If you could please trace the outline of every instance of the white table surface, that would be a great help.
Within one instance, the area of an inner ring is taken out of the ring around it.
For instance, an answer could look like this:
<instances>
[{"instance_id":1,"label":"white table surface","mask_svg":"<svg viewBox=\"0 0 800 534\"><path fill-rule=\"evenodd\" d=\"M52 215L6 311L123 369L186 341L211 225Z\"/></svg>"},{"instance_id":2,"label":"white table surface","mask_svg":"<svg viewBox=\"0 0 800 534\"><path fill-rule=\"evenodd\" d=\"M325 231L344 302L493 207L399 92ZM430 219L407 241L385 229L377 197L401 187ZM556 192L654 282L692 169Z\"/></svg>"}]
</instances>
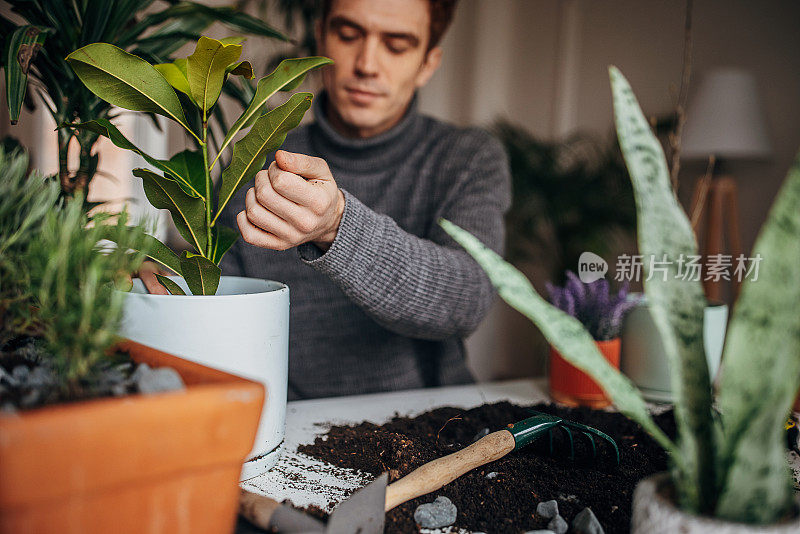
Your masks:
<instances>
[{"instance_id":1,"label":"white table surface","mask_svg":"<svg viewBox=\"0 0 800 534\"><path fill-rule=\"evenodd\" d=\"M523 379L519 380L365 395L288 402L286 434L283 453L275 466L267 473L241 483L244 489L269 496L280 501L288 499L298 506L316 505L328 512L350 493L372 479L371 475L333 466L297 452L299 445L312 443L317 436L324 435L331 426L369 421L381 425L397 414L403 416L414 416L434 408L445 406L468 408L503 400L525 405L548 401L546 379ZM800 481L800 458L791 452L789 456L796 482Z\"/></svg>"}]
</instances>

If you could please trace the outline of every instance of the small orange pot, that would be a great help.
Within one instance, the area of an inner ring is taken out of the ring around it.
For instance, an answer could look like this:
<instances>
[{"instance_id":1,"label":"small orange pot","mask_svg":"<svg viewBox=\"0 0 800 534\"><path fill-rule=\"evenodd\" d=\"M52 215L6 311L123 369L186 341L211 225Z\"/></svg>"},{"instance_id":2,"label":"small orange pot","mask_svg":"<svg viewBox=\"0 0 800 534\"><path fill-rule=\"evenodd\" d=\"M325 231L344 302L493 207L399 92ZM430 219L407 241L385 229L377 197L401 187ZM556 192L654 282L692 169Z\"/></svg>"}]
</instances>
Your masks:
<instances>
[{"instance_id":1,"label":"small orange pot","mask_svg":"<svg viewBox=\"0 0 800 534\"><path fill-rule=\"evenodd\" d=\"M264 398L263 385L194 363L127 340L116 347L129 353L134 360L155 367L170 366L180 374L187 386L185 391L102 399L40 408L13 415L0 415L0 534L51 533L175 533L220 533L233 531L238 503L238 481L243 461L252 448Z\"/></svg>"},{"instance_id":2,"label":"small orange pot","mask_svg":"<svg viewBox=\"0 0 800 534\"><path fill-rule=\"evenodd\" d=\"M551 397L558 402L571 406L587 406L593 408L601 408L609 405L610 401L596 382L585 373L565 360L555 348L550 346L550 373L549 384ZM606 341L595 341L598 348L609 363L615 368L619 369L621 343L619 338Z\"/></svg>"}]
</instances>

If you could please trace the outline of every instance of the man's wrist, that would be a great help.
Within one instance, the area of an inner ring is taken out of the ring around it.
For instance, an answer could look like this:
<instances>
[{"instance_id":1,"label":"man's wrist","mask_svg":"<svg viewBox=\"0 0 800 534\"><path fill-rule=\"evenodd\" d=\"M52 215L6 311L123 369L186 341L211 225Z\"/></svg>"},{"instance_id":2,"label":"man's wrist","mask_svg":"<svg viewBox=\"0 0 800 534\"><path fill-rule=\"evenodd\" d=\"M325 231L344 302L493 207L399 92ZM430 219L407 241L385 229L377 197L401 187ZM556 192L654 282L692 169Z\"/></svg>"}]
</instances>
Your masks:
<instances>
[{"instance_id":1,"label":"man's wrist","mask_svg":"<svg viewBox=\"0 0 800 534\"><path fill-rule=\"evenodd\" d=\"M330 230L312 242L316 246L325 251L329 249L336 237L342 220L346 203L344 195L341 189L337 189L337 203L334 221Z\"/></svg>"}]
</instances>

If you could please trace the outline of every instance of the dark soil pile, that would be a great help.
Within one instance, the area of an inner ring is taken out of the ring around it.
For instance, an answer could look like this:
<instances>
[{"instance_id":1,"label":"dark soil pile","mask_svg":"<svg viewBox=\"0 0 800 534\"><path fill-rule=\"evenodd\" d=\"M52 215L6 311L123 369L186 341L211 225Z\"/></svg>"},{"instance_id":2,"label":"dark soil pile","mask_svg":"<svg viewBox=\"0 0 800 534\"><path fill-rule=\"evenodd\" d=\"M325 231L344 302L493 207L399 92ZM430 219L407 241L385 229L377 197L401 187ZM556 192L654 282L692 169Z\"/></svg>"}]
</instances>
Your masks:
<instances>
[{"instance_id":1,"label":"dark soil pile","mask_svg":"<svg viewBox=\"0 0 800 534\"><path fill-rule=\"evenodd\" d=\"M458 516L454 526L475 532L518 533L547 527L548 520L535 514L537 503L557 499L561 515L569 522L585 507L590 507L608 533L629 532L633 491L638 481L651 474L667 469L667 456L641 428L620 414L586 409L572 409L542 404L531 408L595 427L614 438L619 446L621 463L617 468L612 448L597 441L599 456L593 461L590 443L581 434L575 433L575 462L570 459L566 434L560 430L554 433L555 454L550 456L547 435L525 448L470 472L438 491L401 505L387 514L385 531L391 533L417 532L413 514L418 505L433 501L437 495L445 495L458 507ZM413 418L397 417L382 426L366 423L350 427L336 426L312 444L299 447L301 452L338 466L357 469L377 475L388 470L391 482L407 474L422 464L465 447L485 428L494 431L530 416L529 408L501 402L466 410L448 407L436 409ZM656 417L656 422L670 435L674 435L674 417L670 412Z\"/></svg>"}]
</instances>

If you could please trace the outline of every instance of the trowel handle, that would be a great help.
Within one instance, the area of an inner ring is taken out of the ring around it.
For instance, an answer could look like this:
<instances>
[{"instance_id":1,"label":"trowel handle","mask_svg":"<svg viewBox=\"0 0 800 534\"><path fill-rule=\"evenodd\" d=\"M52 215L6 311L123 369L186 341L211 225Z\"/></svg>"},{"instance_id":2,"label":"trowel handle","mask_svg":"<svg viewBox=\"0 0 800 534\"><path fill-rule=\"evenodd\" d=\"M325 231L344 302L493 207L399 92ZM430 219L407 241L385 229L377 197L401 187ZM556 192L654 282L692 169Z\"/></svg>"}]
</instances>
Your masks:
<instances>
[{"instance_id":1,"label":"trowel handle","mask_svg":"<svg viewBox=\"0 0 800 534\"><path fill-rule=\"evenodd\" d=\"M409 500L435 491L471 470L475 468L498 459L513 451L515 447L515 439L508 430L501 430L489 434L467 447L449 455L439 458L421 466L404 477L389 485L386 490L385 512Z\"/></svg>"},{"instance_id":2,"label":"trowel handle","mask_svg":"<svg viewBox=\"0 0 800 534\"><path fill-rule=\"evenodd\" d=\"M282 504L268 497L240 489L239 509L238 512L253 524L263 529L269 528L270 522L274 513Z\"/></svg>"}]
</instances>

